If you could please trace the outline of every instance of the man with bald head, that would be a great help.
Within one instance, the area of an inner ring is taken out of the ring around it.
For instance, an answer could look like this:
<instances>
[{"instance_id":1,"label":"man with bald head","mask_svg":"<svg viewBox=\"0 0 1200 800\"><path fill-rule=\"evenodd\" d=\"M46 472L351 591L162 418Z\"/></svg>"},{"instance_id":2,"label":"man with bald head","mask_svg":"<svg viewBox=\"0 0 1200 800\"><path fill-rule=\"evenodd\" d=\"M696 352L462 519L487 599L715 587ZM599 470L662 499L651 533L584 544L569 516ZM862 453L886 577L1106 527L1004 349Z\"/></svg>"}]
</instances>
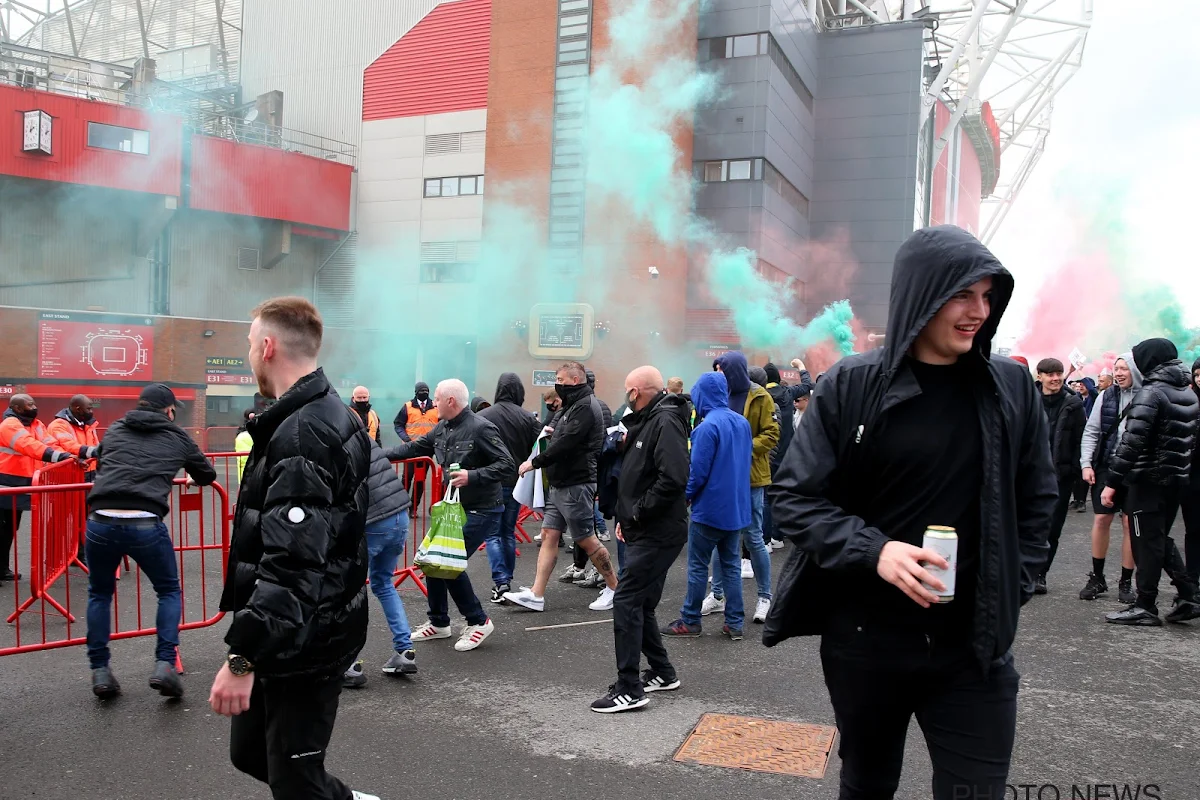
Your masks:
<instances>
[{"instance_id":1,"label":"man with bald head","mask_svg":"<svg viewBox=\"0 0 1200 800\"><path fill-rule=\"evenodd\" d=\"M15 394L10 401L9 408L0 420L0 486L29 486L36 471L45 463L54 463L71 458L70 454L48 444L49 438L44 424L38 420L38 408L33 398L27 394ZM7 567L8 554L21 520L22 512L30 509L30 495L25 494L0 500L0 582L15 580L20 577Z\"/></svg>"},{"instance_id":2,"label":"man with bald head","mask_svg":"<svg viewBox=\"0 0 1200 800\"><path fill-rule=\"evenodd\" d=\"M381 444L380 433L380 419L378 415L372 408L370 401L370 392L366 387L361 385L355 387L352 393L352 399L351 408L367 430L371 439L377 443Z\"/></svg>"},{"instance_id":3,"label":"man with bald head","mask_svg":"<svg viewBox=\"0 0 1200 800\"><path fill-rule=\"evenodd\" d=\"M99 445L98 432L98 424L93 412L93 403L87 395L77 394L70 399L68 406L60 411L47 425L47 433L59 448L81 459L90 459L94 457Z\"/></svg>"},{"instance_id":4,"label":"man with bald head","mask_svg":"<svg viewBox=\"0 0 1200 800\"><path fill-rule=\"evenodd\" d=\"M633 370L625 379L625 400L630 411L621 419L627 430L621 446L623 456L617 492L617 538L626 544L624 574L614 593L614 633L618 678L606 694L591 705L593 712L612 713L640 708L648 703L647 692L677 689L681 684L664 646L655 615L669 569L687 541L688 407L682 396L665 392L662 374L651 365ZM650 667L638 676L642 653Z\"/></svg>"}]
</instances>

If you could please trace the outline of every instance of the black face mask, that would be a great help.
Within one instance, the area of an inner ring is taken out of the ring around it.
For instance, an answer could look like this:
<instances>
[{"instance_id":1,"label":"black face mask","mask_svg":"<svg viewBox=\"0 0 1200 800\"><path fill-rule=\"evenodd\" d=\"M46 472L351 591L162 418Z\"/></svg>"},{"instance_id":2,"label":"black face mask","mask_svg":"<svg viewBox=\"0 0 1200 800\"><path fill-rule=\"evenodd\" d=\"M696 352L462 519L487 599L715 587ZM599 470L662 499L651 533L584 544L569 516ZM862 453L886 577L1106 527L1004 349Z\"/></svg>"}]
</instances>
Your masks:
<instances>
[{"instance_id":1,"label":"black face mask","mask_svg":"<svg viewBox=\"0 0 1200 800\"><path fill-rule=\"evenodd\" d=\"M424 402L428 400L429 394L427 390L423 390L416 393L416 397L419 401Z\"/></svg>"},{"instance_id":2,"label":"black face mask","mask_svg":"<svg viewBox=\"0 0 1200 800\"><path fill-rule=\"evenodd\" d=\"M371 406L369 401L354 401L353 404L356 409L361 412L368 412Z\"/></svg>"},{"instance_id":3,"label":"black face mask","mask_svg":"<svg viewBox=\"0 0 1200 800\"><path fill-rule=\"evenodd\" d=\"M38 416L38 410L36 407L21 413L16 413L16 415L23 423L28 424L36 420Z\"/></svg>"},{"instance_id":4,"label":"black face mask","mask_svg":"<svg viewBox=\"0 0 1200 800\"><path fill-rule=\"evenodd\" d=\"M586 384L573 385L563 384L556 384L555 388L556 392L562 400L564 406L571 405L586 394L588 392L588 388Z\"/></svg>"},{"instance_id":5,"label":"black face mask","mask_svg":"<svg viewBox=\"0 0 1200 800\"><path fill-rule=\"evenodd\" d=\"M77 415L76 418L79 422L83 424L87 424L93 421L94 415L91 411L86 414Z\"/></svg>"}]
</instances>

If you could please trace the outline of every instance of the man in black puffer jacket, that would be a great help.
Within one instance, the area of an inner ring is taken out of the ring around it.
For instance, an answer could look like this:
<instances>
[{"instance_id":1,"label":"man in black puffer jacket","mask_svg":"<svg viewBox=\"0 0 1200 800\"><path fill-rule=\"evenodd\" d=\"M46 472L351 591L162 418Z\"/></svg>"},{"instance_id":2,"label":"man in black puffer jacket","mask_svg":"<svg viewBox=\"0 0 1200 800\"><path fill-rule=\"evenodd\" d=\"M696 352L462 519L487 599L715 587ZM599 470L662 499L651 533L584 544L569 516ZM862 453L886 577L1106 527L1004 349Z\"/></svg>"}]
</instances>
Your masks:
<instances>
[{"instance_id":1,"label":"man in black puffer jacket","mask_svg":"<svg viewBox=\"0 0 1200 800\"><path fill-rule=\"evenodd\" d=\"M288 297L266 301L252 312L249 360L263 396L279 400L246 425L254 443L242 478L221 608L233 616L226 638L230 652L213 685L210 702L215 712L234 717L229 740L233 766L268 784L276 800L301 797L325 800L348 800L351 790L325 771L325 759L336 716L343 675L365 643L367 626L366 584L368 559L365 528L369 499L370 438L352 411L346 407L317 364L324 324L315 308L304 298Z\"/></svg>"},{"instance_id":2,"label":"man in black puffer jacket","mask_svg":"<svg viewBox=\"0 0 1200 800\"><path fill-rule=\"evenodd\" d=\"M505 372L499 377L493 404L479 413L480 417L494 424L515 464L529 457L542 427L535 413L524 410L525 388L517 373ZM494 585L491 601L499 604L504 593L510 591L515 568L516 550L515 528L521 505L513 496L517 477L515 469L501 481L504 509L498 530L487 539L487 551Z\"/></svg>"},{"instance_id":3,"label":"man in black puffer jacket","mask_svg":"<svg viewBox=\"0 0 1200 800\"><path fill-rule=\"evenodd\" d=\"M1181 505L1185 529L1185 540L1184 555L1189 576L1193 583L1200 583L1200 436L1198 436L1194 448L1190 483ZM1193 364L1191 369L1192 387L1200 400L1200 357Z\"/></svg>"},{"instance_id":4,"label":"man in black puffer jacket","mask_svg":"<svg viewBox=\"0 0 1200 800\"><path fill-rule=\"evenodd\" d=\"M1046 564L1036 583L1035 594L1047 593L1046 578L1056 554L1068 511L1072 492L1078 479L1081 443L1086 420L1083 400L1070 389L1064 387L1064 366L1060 360L1053 358L1041 359L1037 366L1037 385L1041 393L1048 424L1051 456L1056 468L1058 487L1058 499L1055 506L1048 541L1050 549Z\"/></svg>"},{"instance_id":5,"label":"man in black puffer jacket","mask_svg":"<svg viewBox=\"0 0 1200 800\"><path fill-rule=\"evenodd\" d=\"M914 713L922 721L933 765L932 800L1003 797L1015 734L1019 678L1012 653L1021 605L1032 597L1035 580L1044 566L1056 485L1042 403L1025 367L991 353L992 341L1015 286L1011 276L988 249L961 228L947 225L915 231L896 253L884 347L840 360L819 381L772 489L776 527L794 544L779 579L779 591L767 617L763 640L768 647L794 635L821 635L821 661L840 733L841 797L893 798L899 782L907 728ZM941 556L921 545L930 524L958 530L954 599L939 603L941 584L924 566L949 567Z\"/></svg>"},{"instance_id":6,"label":"man in black puffer jacket","mask_svg":"<svg viewBox=\"0 0 1200 800\"><path fill-rule=\"evenodd\" d=\"M1200 617L1196 584L1190 579L1170 532L1184 491L1190 480L1197 433L1200 422L1200 402L1172 341L1154 337L1133 347L1133 360L1143 376L1143 386L1131 402L1126 427L1110 463L1106 486L1100 499L1104 505L1113 506L1118 487L1127 488L1123 509L1131 519L1138 600L1126 609L1106 615L1107 621L1116 624L1161 626L1156 600L1159 582L1165 567L1179 591L1178 601L1167 615L1167 622L1181 622Z\"/></svg>"}]
</instances>

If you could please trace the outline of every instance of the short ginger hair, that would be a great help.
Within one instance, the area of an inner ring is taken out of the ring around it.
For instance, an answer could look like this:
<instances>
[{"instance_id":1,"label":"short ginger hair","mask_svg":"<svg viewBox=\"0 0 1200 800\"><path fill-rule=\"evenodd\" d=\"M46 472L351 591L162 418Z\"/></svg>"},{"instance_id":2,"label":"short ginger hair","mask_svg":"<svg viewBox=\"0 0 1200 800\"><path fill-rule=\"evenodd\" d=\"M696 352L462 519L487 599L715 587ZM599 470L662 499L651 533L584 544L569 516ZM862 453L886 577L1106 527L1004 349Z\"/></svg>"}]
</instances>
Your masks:
<instances>
[{"instance_id":1,"label":"short ginger hair","mask_svg":"<svg viewBox=\"0 0 1200 800\"><path fill-rule=\"evenodd\" d=\"M318 356L323 338L323 321L316 307L308 299L298 296L288 296L268 299L251 310L251 319L258 319L277 333L287 353L295 357L314 359Z\"/></svg>"}]
</instances>

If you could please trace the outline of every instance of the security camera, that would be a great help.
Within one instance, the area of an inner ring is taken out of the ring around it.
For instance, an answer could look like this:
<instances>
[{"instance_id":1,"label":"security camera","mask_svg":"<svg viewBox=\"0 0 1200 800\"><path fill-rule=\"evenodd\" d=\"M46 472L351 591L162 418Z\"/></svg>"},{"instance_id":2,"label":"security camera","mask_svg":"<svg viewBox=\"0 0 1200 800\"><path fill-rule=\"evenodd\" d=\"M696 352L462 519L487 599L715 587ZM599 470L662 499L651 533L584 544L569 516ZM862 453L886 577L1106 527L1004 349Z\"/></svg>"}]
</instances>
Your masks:
<instances>
[{"instance_id":1,"label":"security camera","mask_svg":"<svg viewBox=\"0 0 1200 800\"><path fill-rule=\"evenodd\" d=\"M659 276L659 272L658 268L654 266L650 266L648 271L651 278L656 280Z\"/></svg>"}]
</instances>

